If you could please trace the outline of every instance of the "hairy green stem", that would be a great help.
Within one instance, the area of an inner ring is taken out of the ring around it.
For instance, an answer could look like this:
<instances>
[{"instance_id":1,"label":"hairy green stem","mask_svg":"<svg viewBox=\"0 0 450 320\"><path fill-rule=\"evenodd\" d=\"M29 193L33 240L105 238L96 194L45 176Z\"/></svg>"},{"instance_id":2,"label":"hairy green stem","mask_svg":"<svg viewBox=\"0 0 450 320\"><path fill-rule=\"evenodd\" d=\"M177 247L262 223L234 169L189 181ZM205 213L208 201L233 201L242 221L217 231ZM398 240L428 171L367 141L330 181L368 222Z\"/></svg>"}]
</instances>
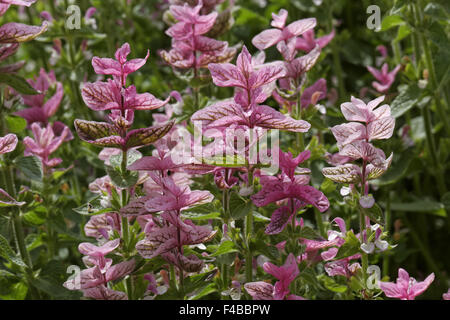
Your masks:
<instances>
[{"instance_id":1,"label":"hairy green stem","mask_svg":"<svg viewBox=\"0 0 450 320\"><path fill-rule=\"evenodd\" d=\"M252 252L250 246L250 242L253 235L253 206L251 206L249 211L247 214L245 221L245 226L244 230L245 234L245 238L247 245L247 250L245 262L245 266L246 282L251 282L253 277L253 257ZM248 167L248 187L253 187L253 168Z\"/></svg>"},{"instance_id":2,"label":"hairy green stem","mask_svg":"<svg viewBox=\"0 0 450 320\"><path fill-rule=\"evenodd\" d=\"M388 187L387 192L387 198L385 214L385 231L389 233L390 235L391 215L391 202L390 191ZM386 251L383 256L382 272L383 276L385 276L389 274L389 255Z\"/></svg>"}]
</instances>

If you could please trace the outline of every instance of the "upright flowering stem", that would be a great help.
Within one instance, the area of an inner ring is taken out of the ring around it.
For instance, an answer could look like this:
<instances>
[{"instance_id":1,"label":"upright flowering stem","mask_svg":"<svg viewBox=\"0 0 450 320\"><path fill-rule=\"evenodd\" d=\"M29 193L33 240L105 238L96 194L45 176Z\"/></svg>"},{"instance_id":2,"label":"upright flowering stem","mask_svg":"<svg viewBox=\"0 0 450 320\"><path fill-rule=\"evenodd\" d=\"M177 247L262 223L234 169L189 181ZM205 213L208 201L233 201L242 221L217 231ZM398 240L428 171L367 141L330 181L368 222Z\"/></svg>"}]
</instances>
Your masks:
<instances>
[{"instance_id":1,"label":"upright flowering stem","mask_svg":"<svg viewBox=\"0 0 450 320\"><path fill-rule=\"evenodd\" d=\"M35 287L30 283L33 278L33 266L31 258L25 244L25 235L23 229L22 221L20 215L20 211L17 207L13 207L10 212L10 216L12 221L13 236L20 255L20 256L27 266L25 270L29 284L30 293L33 299L39 299L39 294ZM6 166L2 172L2 174L6 188L6 192L14 198L16 198L16 193L12 169L10 166ZM1 123L0 127L2 136L6 135L6 122L5 117L1 114ZM3 106L1 103L0 108L0 115L2 112ZM2 100L1 96L0 100Z\"/></svg>"},{"instance_id":2,"label":"upright flowering stem","mask_svg":"<svg viewBox=\"0 0 450 320\"><path fill-rule=\"evenodd\" d=\"M436 144L432 132L431 113L429 107L421 108L421 113L424 120L425 129L428 148L430 153L433 164L436 169L435 177L438 185L439 192L442 196L446 191L446 186L443 177L444 177L443 170L438 158ZM414 41L414 49L417 61L420 59L420 51L419 53L420 45L418 44L422 43L423 48L424 52L428 50L425 54L427 67L429 71L430 77L431 82L435 81L434 67L431 58L431 52L430 54L428 44L422 33L419 33L419 41ZM414 4L414 11L415 19L418 23L422 23L422 15L420 9L420 5ZM439 111L440 102L440 98L437 96L435 96L435 100ZM446 115L439 112L441 118L444 122L444 126L446 123ZM447 133L449 132L445 125Z\"/></svg>"},{"instance_id":3,"label":"upright flowering stem","mask_svg":"<svg viewBox=\"0 0 450 320\"><path fill-rule=\"evenodd\" d=\"M296 107L296 118L297 120L301 120L302 119L301 100L301 90L299 90L298 94L297 92ZM304 144L304 140L303 133L297 132L296 135L296 141L300 152L304 150L305 148ZM298 87L298 84L296 84L296 87Z\"/></svg>"},{"instance_id":4,"label":"upright flowering stem","mask_svg":"<svg viewBox=\"0 0 450 320\"><path fill-rule=\"evenodd\" d=\"M450 124L446 112L449 106L443 106L441 103L441 99L435 70L433 62L432 54L427 40L422 32L419 32L420 41L422 45L425 58L425 64L428 70L430 80L431 88L433 92L434 98L439 115L444 125L445 130L448 136L450 134ZM423 1L419 1L414 4L415 6L416 21L421 25L423 21L422 2Z\"/></svg>"},{"instance_id":5,"label":"upright flowering stem","mask_svg":"<svg viewBox=\"0 0 450 320\"><path fill-rule=\"evenodd\" d=\"M386 230L389 234L390 232L391 218L391 200L390 191L388 187L387 189L387 197L385 215L385 232ZM388 275L389 271L389 257L388 253L385 253L383 259L382 272L383 276Z\"/></svg>"},{"instance_id":6,"label":"upright flowering stem","mask_svg":"<svg viewBox=\"0 0 450 320\"><path fill-rule=\"evenodd\" d=\"M246 278L246 282L251 282L253 275L253 256L250 247L250 241L252 237L253 229L253 204L246 216L245 225L245 234L247 245L247 254L245 263L246 269L245 268ZM248 187L253 191L253 169L249 164L248 171Z\"/></svg>"}]
</instances>

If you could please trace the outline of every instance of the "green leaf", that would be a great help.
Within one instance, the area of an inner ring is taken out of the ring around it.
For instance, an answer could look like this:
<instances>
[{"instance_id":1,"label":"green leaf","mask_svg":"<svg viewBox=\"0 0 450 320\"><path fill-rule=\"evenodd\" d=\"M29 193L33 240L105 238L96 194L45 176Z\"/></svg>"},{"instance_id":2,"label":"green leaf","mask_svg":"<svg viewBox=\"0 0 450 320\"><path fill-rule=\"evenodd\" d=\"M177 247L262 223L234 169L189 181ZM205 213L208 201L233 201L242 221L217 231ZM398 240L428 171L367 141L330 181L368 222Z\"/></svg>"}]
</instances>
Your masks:
<instances>
[{"instance_id":1,"label":"green leaf","mask_svg":"<svg viewBox=\"0 0 450 320\"><path fill-rule=\"evenodd\" d=\"M237 250L233 242L228 240L221 243L216 252L209 256L214 257L219 256L225 254L233 252L236 252Z\"/></svg>"},{"instance_id":2,"label":"green leaf","mask_svg":"<svg viewBox=\"0 0 450 320\"><path fill-rule=\"evenodd\" d=\"M72 169L72 167L68 167L70 168L62 169L54 170L52 173L52 177L54 180L58 180L61 177L71 169Z\"/></svg>"},{"instance_id":3,"label":"green leaf","mask_svg":"<svg viewBox=\"0 0 450 320\"><path fill-rule=\"evenodd\" d=\"M136 171L128 171L128 170L124 173L122 173L120 169L116 167L105 165L105 168L107 173L111 180L117 187L122 188L127 188L135 185L137 182L139 178L139 173Z\"/></svg>"},{"instance_id":4,"label":"green leaf","mask_svg":"<svg viewBox=\"0 0 450 320\"><path fill-rule=\"evenodd\" d=\"M198 300L208 295L217 291L215 283L211 283L207 285L207 286L200 290L200 292L190 297L189 296L189 300Z\"/></svg>"},{"instance_id":5,"label":"green leaf","mask_svg":"<svg viewBox=\"0 0 450 320\"><path fill-rule=\"evenodd\" d=\"M450 192L445 193L442 197L441 200L441 201L445 208L448 210L450 209Z\"/></svg>"},{"instance_id":6,"label":"green leaf","mask_svg":"<svg viewBox=\"0 0 450 320\"><path fill-rule=\"evenodd\" d=\"M421 90L415 85L410 85L402 90L398 96L394 100L391 104L391 114L395 119L401 116L413 107L419 100L421 94Z\"/></svg>"},{"instance_id":7,"label":"green leaf","mask_svg":"<svg viewBox=\"0 0 450 320\"><path fill-rule=\"evenodd\" d=\"M410 34L412 30L411 29L408 25L401 25L398 29L397 35L395 39L394 38L394 42L399 42L405 38Z\"/></svg>"},{"instance_id":8,"label":"green leaf","mask_svg":"<svg viewBox=\"0 0 450 320\"><path fill-rule=\"evenodd\" d=\"M62 286L62 284L57 284L53 283L46 279L42 278L32 279L31 283L35 286L35 287L53 297L57 299L71 300L72 299L79 299L80 295L80 292L71 291Z\"/></svg>"},{"instance_id":9,"label":"green leaf","mask_svg":"<svg viewBox=\"0 0 450 320\"><path fill-rule=\"evenodd\" d=\"M241 155L227 155L225 156L217 156L206 158L199 159L203 163L211 165L215 165L227 168L237 168L245 166L247 166L247 162L245 158L240 156Z\"/></svg>"},{"instance_id":10,"label":"green leaf","mask_svg":"<svg viewBox=\"0 0 450 320\"><path fill-rule=\"evenodd\" d=\"M27 125L27 121L23 118L18 116L12 115L8 115L4 118L6 119L6 124L9 132L17 134L22 133L25 129Z\"/></svg>"},{"instance_id":11,"label":"green leaf","mask_svg":"<svg viewBox=\"0 0 450 320\"><path fill-rule=\"evenodd\" d=\"M127 167L134 163L136 161L142 158L142 154L138 151L133 149L127 151ZM122 161L122 150L119 155L113 155L109 158L111 166L116 167L121 167Z\"/></svg>"},{"instance_id":12,"label":"green leaf","mask_svg":"<svg viewBox=\"0 0 450 320\"><path fill-rule=\"evenodd\" d=\"M253 213L254 221L261 222L267 222L271 220L271 219L267 217L256 211L253 211Z\"/></svg>"},{"instance_id":13,"label":"green leaf","mask_svg":"<svg viewBox=\"0 0 450 320\"><path fill-rule=\"evenodd\" d=\"M41 181L43 176L43 172L42 163L40 159L34 156L29 156L25 157L22 157L18 158L15 162L18 167L22 172L28 179L37 181Z\"/></svg>"},{"instance_id":14,"label":"green leaf","mask_svg":"<svg viewBox=\"0 0 450 320\"><path fill-rule=\"evenodd\" d=\"M23 217L26 222L32 225L38 226L44 224L46 220L45 217L45 213L44 216L41 212L34 210L35 211L30 211L26 213L25 213Z\"/></svg>"},{"instance_id":15,"label":"green leaf","mask_svg":"<svg viewBox=\"0 0 450 320\"><path fill-rule=\"evenodd\" d=\"M9 261L14 263L22 267L27 267L27 266L23 261L22 259L18 257L11 247L9 245L8 241L1 234L0 237L0 256L8 260Z\"/></svg>"},{"instance_id":16,"label":"green leaf","mask_svg":"<svg viewBox=\"0 0 450 320\"><path fill-rule=\"evenodd\" d=\"M399 26L405 24L405 21L398 15L391 15L384 18L381 24L381 30L379 31L385 31L397 26Z\"/></svg>"},{"instance_id":17,"label":"green leaf","mask_svg":"<svg viewBox=\"0 0 450 320\"><path fill-rule=\"evenodd\" d=\"M408 149L408 150L402 153L400 157L390 168L384 175L377 180L372 181L380 186L395 183L405 176L408 168L411 162L414 157L414 153L412 149Z\"/></svg>"},{"instance_id":18,"label":"green leaf","mask_svg":"<svg viewBox=\"0 0 450 320\"><path fill-rule=\"evenodd\" d=\"M316 231L311 228L307 226L303 226L305 227L302 227L300 232L298 235L299 238L309 239L311 240L315 240L320 238L320 236Z\"/></svg>"},{"instance_id":19,"label":"green leaf","mask_svg":"<svg viewBox=\"0 0 450 320\"><path fill-rule=\"evenodd\" d=\"M233 192L231 194L229 202L230 206L230 213L232 218L236 220L244 218L248 214L249 214L253 206L253 203L249 200L245 200L240 196L237 193Z\"/></svg>"},{"instance_id":20,"label":"green leaf","mask_svg":"<svg viewBox=\"0 0 450 320\"><path fill-rule=\"evenodd\" d=\"M352 256L358 253L360 249L360 243L359 241L354 234L353 231L348 231L346 235L345 242L339 249L337 254L335 258L337 260Z\"/></svg>"},{"instance_id":21,"label":"green leaf","mask_svg":"<svg viewBox=\"0 0 450 320\"><path fill-rule=\"evenodd\" d=\"M183 218L193 220L203 220L216 219L220 219L220 213L218 212L213 212L205 214L203 213L199 213L188 211L184 211L182 214Z\"/></svg>"},{"instance_id":22,"label":"green leaf","mask_svg":"<svg viewBox=\"0 0 450 320\"><path fill-rule=\"evenodd\" d=\"M202 288L207 285L208 285L211 280L216 274L218 270L214 268L214 270L204 273L191 276L190 276L185 279L184 288L186 293L190 293L197 289Z\"/></svg>"},{"instance_id":23,"label":"green leaf","mask_svg":"<svg viewBox=\"0 0 450 320\"><path fill-rule=\"evenodd\" d=\"M391 204L391 210L395 211L416 212L424 213L428 213L443 217L447 216L445 209L444 204L435 201L423 200L416 201L405 203L400 203L396 202Z\"/></svg>"},{"instance_id":24,"label":"green leaf","mask_svg":"<svg viewBox=\"0 0 450 320\"><path fill-rule=\"evenodd\" d=\"M336 184L331 180L327 178L325 178L320 187L320 189L323 193L328 194L329 194L335 191L336 189Z\"/></svg>"},{"instance_id":25,"label":"green leaf","mask_svg":"<svg viewBox=\"0 0 450 320\"><path fill-rule=\"evenodd\" d=\"M72 209L76 212L82 215L96 215L108 212L110 212L113 210L110 208L105 208L101 205L100 200L101 202L101 196L98 196L93 199L79 207Z\"/></svg>"},{"instance_id":26,"label":"green leaf","mask_svg":"<svg viewBox=\"0 0 450 320\"><path fill-rule=\"evenodd\" d=\"M34 89L24 78L15 74L0 73L0 83L3 83L11 87L18 92L22 94L29 95L36 95L40 93Z\"/></svg>"},{"instance_id":27,"label":"green leaf","mask_svg":"<svg viewBox=\"0 0 450 320\"><path fill-rule=\"evenodd\" d=\"M10 287L10 290L12 290L9 294L5 295L0 295L1 300L25 300L28 290L28 285L22 282L18 282Z\"/></svg>"},{"instance_id":28,"label":"green leaf","mask_svg":"<svg viewBox=\"0 0 450 320\"><path fill-rule=\"evenodd\" d=\"M320 279L324 285L328 290L338 293L343 293L347 291L348 287L345 285L340 284L335 281L334 279L323 274L322 273L319 277L319 281Z\"/></svg>"},{"instance_id":29,"label":"green leaf","mask_svg":"<svg viewBox=\"0 0 450 320\"><path fill-rule=\"evenodd\" d=\"M359 209L360 210L361 210L363 214L367 216L374 222L379 224L384 225L384 216L383 212L381 208L378 204L375 203L371 208L365 208L361 207L358 203Z\"/></svg>"}]
</instances>

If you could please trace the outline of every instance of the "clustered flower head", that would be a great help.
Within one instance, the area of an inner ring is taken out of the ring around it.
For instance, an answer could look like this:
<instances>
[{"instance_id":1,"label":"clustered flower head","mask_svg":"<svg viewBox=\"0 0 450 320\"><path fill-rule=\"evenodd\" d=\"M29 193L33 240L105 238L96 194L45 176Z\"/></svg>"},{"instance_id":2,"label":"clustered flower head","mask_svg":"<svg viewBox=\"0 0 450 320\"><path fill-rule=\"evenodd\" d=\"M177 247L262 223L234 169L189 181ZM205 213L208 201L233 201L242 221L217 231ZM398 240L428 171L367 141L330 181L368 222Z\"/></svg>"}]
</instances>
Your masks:
<instances>
[{"instance_id":1,"label":"clustered flower head","mask_svg":"<svg viewBox=\"0 0 450 320\"><path fill-rule=\"evenodd\" d=\"M341 105L341 110L345 118L350 122L332 127L331 130L337 141L337 145L339 149L339 155L350 162L362 159L363 163L361 167L355 164L348 163L322 169L323 175L335 182L353 184L362 183L365 191L363 196L367 196L368 190L365 185L367 181L380 177L390 166L392 159L392 154L387 158L382 150L375 147L370 141L381 139L388 139L392 136L395 125L395 120L390 113L390 107L386 104L378 106L384 99L384 95L366 104L362 100L352 97L351 102L346 102Z\"/></svg>"},{"instance_id":2,"label":"clustered flower head","mask_svg":"<svg viewBox=\"0 0 450 320\"><path fill-rule=\"evenodd\" d=\"M38 77L33 80L29 78L28 82L32 87L40 93L36 95L22 95L24 104L30 108L23 109L15 113L15 114L20 116L27 120L28 126L35 122L38 122L46 125L51 117L57 112L63 98L63 88L62 83L57 81L53 70L48 73L42 68ZM46 95L54 86L55 90L55 94L46 100Z\"/></svg>"},{"instance_id":3,"label":"clustered flower head","mask_svg":"<svg viewBox=\"0 0 450 320\"><path fill-rule=\"evenodd\" d=\"M288 13L285 9L281 9L278 14L272 13L273 20L271 24L274 28L266 30L262 32L253 38L252 42L259 50L264 50L275 45L277 49L283 57L286 74L278 80L279 87L273 93L274 98L281 104L287 106L289 111L292 111L291 106L297 103L297 95L300 91L305 80L306 74L316 63L320 55L321 51L334 37L334 31L328 35L318 39L314 39L314 33L313 29L317 23L316 18L310 18L298 20L286 25ZM326 81L320 78L316 83L304 90L301 96L301 108L306 108L311 104L315 105L319 100L325 98L326 94ZM307 52L304 56L296 57L299 51Z\"/></svg>"},{"instance_id":4,"label":"clustered flower head","mask_svg":"<svg viewBox=\"0 0 450 320\"><path fill-rule=\"evenodd\" d=\"M26 147L25 151L25 155L35 155L41 160L44 172L47 172L49 169L58 165L62 162L62 158L56 158L50 159L50 155L54 152L61 146L63 142L73 139L70 129L62 123L59 122L54 125L49 124L45 127L41 127L38 123L34 123L30 126L34 136L34 139L30 137L25 137L23 141Z\"/></svg>"},{"instance_id":5,"label":"clustered flower head","mask_svg":"<svg viewBox=\"0 0 450 320\"><path fill-rule=\"evenodd\" d=\"M135 267L135 260L131 260L118 263L113 265L113 260L105 257L118 248L121 239L117 239L107 242L100 246L96 246L90 243L81 243L78 248L80 252L84 255L83 261L88 269L81 270L80 274L68 280L64 283L64 287L70 290L81 290L85 297L100 300L127 300L128 298L126 293L114 290L108 287L108 283L111 283L116 280L124 277L132 272Z\"/></svg>"},{"instance_id":6,"label":"clustered flower head","mask_svg":"<svg viewBox=\"0 0 450 320\"><path fill-rule=\"evenodd\" d=\"M309 205L316 207L321 212L326 211L329 206L329 202L325 195L313 187L308 185L310 169L304 168L299 168L298 165L307 160L310 156L310 150L300 153L295 159L290 152L285 153L280 150L280 166L282 173L276 176L268 176L262 175L260 179L262 188L259 192L251 197L254 204L258 207L262 207L277 201L288 199L288 203L280 207L273 212L270 223L265 230L266 234L279 234L295 216L299 209Z\"/></svg>"},{"instance_id":7,"label":"clustered flower head","mask_svg":"<svg viewBox=\"0 0 450 320\"><path fill-rule=\"evenodd\" d=\"M121 215L142 217L145 239L140 241L135 245L138 253L145 258L150 259L159 255L168 262L187 272L199 272L203 266L203 261L193 254L186 257L183 253L183 246L201 244L211 240L216 233L209 225L198 226L188 219L182 219L182 211L194 206L211 202L214 196L208 191L192 191L188 184L177 184L174 179L174 171L178 171L181 166L175 164L168 158L159 158L152 156L139 159L127 168L142 171L148 174L153 185L145 196L137 198L121 209ZM159 213L159 216L152 216L152 214Z\"/></svg>"},{"instance_id":8,"label":"clustered flower head","mask_svg":"<svg viewBox=\"0 0 450 320\"><path fill-rule=\"evenodd\" d=\"M41 26L31 26L20 23L11 22L0 26L0 63L16 53L19 47L20 43L30 41L42 34L47 30L48 25L45 21ZM0 17L4 15L11 5L24 6L29 7L37 1L35 0L0 0ZM0 67L0 73L13 73L19 70L24 65L23 61L17 63L6 65Z\"/></svg>"},{"instance_id":9,"label":"clustered flower head","mask_svg":"<svg viewBox=\"0 0 450 320\"><path fill-rule=\"evenodd\" d=\"M416 296L422 294L430 285L434 280L435 276L434 273L430 274L424 281L420 282L410 276L406 270L399 268L398 273L398 277L396 282L386 282L380 281L379 283L380 289L385 293L387 297L400 299L403 300L414 300Z\"/></svg>"},{"instance_id":10,"label":"clustered flower head","mask_svg":"<svg viewBox=\"0 0 450 320\"><path fill-rule=\"evenodd\" d=\"M272 83L286 74L282 64L269 64L261 66L256 70L252 62L252 57L245 46L244 46L237 59L236 65L228 63L220 64L210 64L209 69L215 84L222 87L236 87L234 99L228 99L204 108L196 112L190 119L195 123L201 125L205 130L211 128L220 129L224 129L228 127L249 129L258 128L286 130L296 132L305 132L309 130L310 126L308 122L301 120L295 120L288 116L284 115L270 107L265 105L261 105L271 94L273 88Z\"/></svg>"},{"instance_id":11,"label":"clustered flower head","mask_svg":"<svg viewBox=\"0 0 450 320\"><path fill-rule=\"evenodd\" d=\"M75 127L80 138L89 143L102 147L117 148L125 151L133 148L137 148L151 144L166 134L173 127L173 121L161 126L130 130L134 120L134 111L139 110L151 110L159 108L168 103L170 97L163 101L156 98L149 93L138 94L134 85L126 86L128 75L138 70L146 63L149 54L143 59L126 60L130 50L130 44L126 43L115 52L115 59L93 57L92 64L96 73L104 75L111 75L113 79L85 84L82 90L82 97L87 106L93 110L98 111L110 110L108 117L108 122L99 122L80 120L75 120Z\"/></svg>"},{"instance_id":12,"label":"clustered flower head","mask_svg":"<svg viewBox=\"0 0 450 320\"><path fill-rule=\"evenodd\" d=\"M228 62L232 60L236 53L236 48L229 48L227 41L218 41L205 35L214 27L218 15L217 11L206 14L201 13L202 8L210 8L215 6L215 2L209 1L214 5L205 7L201 0L192 8L188 2L181 5L170 5L170 14L178 21L165 32L172 38L172 49L168 51L163 50L159 53L165 62L173 67L181 69L194 69L207 68L210 63L219 63Z\"/></svg>"},{"instance_id":13,"label":"clustered flower head","mask_svg":"<svg viewBox=\"0 0 450 320\"><path fill-rule=\"evenodd\" d=\"M288 256L284 265L279 267L269 262L265 262L263 266L264 271L279 280L273 285L264 281L252 282L246 283L244 287L248 293L252 296L253 300L305 300L304 298L290 293L289 287L299 274L299 270L295 256L291 252Z\"/></svg>"}]
</instances>

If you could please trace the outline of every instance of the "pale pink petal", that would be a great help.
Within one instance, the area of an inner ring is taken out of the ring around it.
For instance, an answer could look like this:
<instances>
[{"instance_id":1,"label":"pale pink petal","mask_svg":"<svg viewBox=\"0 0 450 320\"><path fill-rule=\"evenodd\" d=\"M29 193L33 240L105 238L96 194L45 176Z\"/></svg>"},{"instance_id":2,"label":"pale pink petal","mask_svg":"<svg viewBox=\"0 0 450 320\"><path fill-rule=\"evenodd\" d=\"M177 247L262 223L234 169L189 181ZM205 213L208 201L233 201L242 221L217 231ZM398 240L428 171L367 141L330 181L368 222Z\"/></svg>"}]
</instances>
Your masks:
<instances>
[{"instance_id":1,"label":"pale pink petal","mask_svg":"<svg viewBox=\"0 0 450 320\"><path fill-rule=\"evenodd\" d=\"M270 284L266 282L260 281L258 282L252 282L244 284L244 288L253 299L254 300L273 300L273 295L274 287Z\"/></svg>"},{"instance_id":2,"label":"pale pink petal","mask_svg":"<svg viewBox=\"0 0 450 320\"><path fill-rule=\"evenodd\" d=\"M7 134L6 136L2 137L0 137L0 154L3 154L11 152L16 148L18 141L18 139L16 135L14 134Z\"/></svg>"},{"instance_id":3,"label":"pale pink petal","mask_svg":"<svg viewBox=\"0 0 450 320\"><path fill-rule=\"evenodd\" d=\"M226 87L237 87L246 88L247 84L246 81L241 72L237 67L229 63L219 64L212 63L208 65L208 69L210 70L213 81L217 86Z\"/></svg>"},{"instance_id":4,"label":"pale pink petal","mask_svg":"<svg viewBox=\"0 0 450 320\"><path fill-rule=\"evenodd\" d=\"M278 14L272 13L272 19L271 26L274 26L272 27L280 29L284 28L287 19L288 13L288 11L284 9L280 9L279 13Z\"/></svg>"},{"instance_id":5,"label":"pale pink petal","mask_svg":"<svg viewBox=\"0 0 450 320\"><path fill-rule=\"evenodd\" d=\"M264 50L274 45L280 41L282 40L282 36L283 32L281 30L277 29L268 29L255 36L252 40L252 44L257 48L260 50Z\"/></svg>"},{"instance_id":6,"label":"pale pink petal","mask_svg":"<svg viewBox=\"0 0 450 320\"><path fill-rule=\"evenodd\" d=\"M393 135L395 124L395 119L392 117L386 117L374 121L369 123L367 127L367 136L369 140L382 139L389 139Z\"/></svg>"}]
</instances>

